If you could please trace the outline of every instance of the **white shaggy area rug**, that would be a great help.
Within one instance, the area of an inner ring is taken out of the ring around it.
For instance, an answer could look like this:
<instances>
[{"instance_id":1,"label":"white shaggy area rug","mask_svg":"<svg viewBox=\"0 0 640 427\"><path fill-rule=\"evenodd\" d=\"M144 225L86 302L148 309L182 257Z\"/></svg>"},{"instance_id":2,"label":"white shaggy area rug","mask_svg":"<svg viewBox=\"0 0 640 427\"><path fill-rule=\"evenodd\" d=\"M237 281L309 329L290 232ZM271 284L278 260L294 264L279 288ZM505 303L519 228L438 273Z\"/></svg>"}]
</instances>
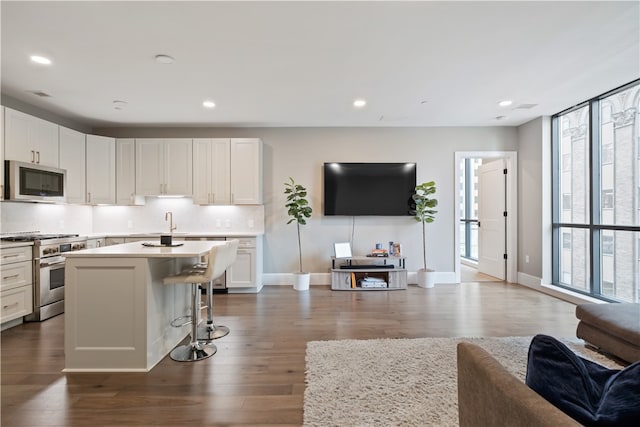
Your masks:
<instances>
[{"instance_id":1,"label":"white shaggy area rug","mask_svg":"<svg viewBox=\"0 0 640 427\"><path fill-rule=\"evenodd\" d=\"M304 396L304 426L354 426L458 426L456 346L461 341L476 343L488 351L511 372L524 382L528 349L532 337L503 337L499 338L435 338L317 341L307 343L306 358L306 388ZM581 356L612 368L621 367L603 356L584 347L581 340L561 340Z\"/></svg>"}]
</instances>

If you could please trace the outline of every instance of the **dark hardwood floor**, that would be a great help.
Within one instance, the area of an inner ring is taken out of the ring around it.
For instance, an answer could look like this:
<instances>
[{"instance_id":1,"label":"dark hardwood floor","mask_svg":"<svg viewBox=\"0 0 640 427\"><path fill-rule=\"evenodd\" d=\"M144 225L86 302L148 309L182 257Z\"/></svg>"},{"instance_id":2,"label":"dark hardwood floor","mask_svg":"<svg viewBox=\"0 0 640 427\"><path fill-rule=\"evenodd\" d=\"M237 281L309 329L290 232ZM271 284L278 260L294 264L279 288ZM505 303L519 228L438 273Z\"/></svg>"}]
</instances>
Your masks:
<instances>
[{"instance_id":1,"label":"dark hardwood floor","mask_svg":"<svg viewBox=\"0 0 640 427\"><path fill-rule=\"evenodd\" d=\"M477 336L523 336L543 333L559 337L575 337L576 322L573 305L523 287L499 282L483 282L457 285L438 285L432 289L422 289L411 285L407 291L331 291L328 286L312 286L309 292L298 292L286 286L265 287L259 294L215 295L216 323L231 327L230 335L216 341L218 352L210 359L195 363L177 363L166 357L150 373L111 373L63 374L64 360L63 338L64 314L40 323L26 323L1 333L1 426L139 426L264 425L297 426L302 425L306 342L316 340Z\"/></svg>"}]
</instances>

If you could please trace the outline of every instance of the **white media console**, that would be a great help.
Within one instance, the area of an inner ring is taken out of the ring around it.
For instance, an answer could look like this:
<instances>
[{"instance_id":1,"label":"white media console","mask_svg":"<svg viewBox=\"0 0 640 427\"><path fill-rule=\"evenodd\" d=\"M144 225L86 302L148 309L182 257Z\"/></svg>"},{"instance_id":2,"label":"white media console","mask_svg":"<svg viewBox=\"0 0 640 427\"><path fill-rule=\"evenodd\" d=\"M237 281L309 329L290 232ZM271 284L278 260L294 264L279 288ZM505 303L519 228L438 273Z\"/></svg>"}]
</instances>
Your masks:
<instances>
[{"instance_id":1,"label":"white media console","mask_svg":"<svg viewBox=\"0 0 640 427\"><path fill-rule=\"evenodd\" d=\"M407 288L407 272L405 266L405 257L379 257L356 256L347 258L340 258L332 257L332 266L331 271L332 277L331 290L398 290Z\"/></svg>"}]
</instances>

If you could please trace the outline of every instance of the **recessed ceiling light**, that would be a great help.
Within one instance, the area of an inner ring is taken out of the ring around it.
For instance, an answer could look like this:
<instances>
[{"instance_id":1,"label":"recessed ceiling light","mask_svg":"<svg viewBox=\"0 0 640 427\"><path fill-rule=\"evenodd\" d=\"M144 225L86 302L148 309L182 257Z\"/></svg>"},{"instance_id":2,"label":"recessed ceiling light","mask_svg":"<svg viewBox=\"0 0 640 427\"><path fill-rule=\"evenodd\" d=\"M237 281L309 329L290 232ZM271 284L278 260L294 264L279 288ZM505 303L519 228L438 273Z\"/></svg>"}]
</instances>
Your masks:
<instances>
[{"instance_id":1,"label":"recessed ceiling light","mask_svg":"<svg viewBox=\"0 0 640 427\"><path fill-rule=\"evenodd\" d=\"M500 102L497 104L501 107L504 107L512 105L513 101L509 100L504 100Z\"/></svg>"},{"instance_id":2,"label":"recessed ceiling light","mask_svg":"<svg viewBox=\"0 0 640 427\"><path fill-rule=\"evenodd\" d=\"M33 62L44 65L49 65L53 62L50 59L45 57L36 55L32 55L30 58L32 62Z\"/></svg>"},{"instance_id":3,"label":"recessed ceiling light","mask_svg":"<svg viewBox=\"0 0 640 427\"><path fill-rule=\"evenodd\" d=\"M159 54L155 56L155 60L159 63L166 64L170 64L174 62L175 61L174 58L168 55L160 54Z\"/></svg>"},{"instance_id":4,"label":"recessed ceiling light","mask_svg":"<svg viewBox=\"0 0 640 427\"><path fill-rule=\"evenodd\" d=\"M353 103L354 107L360 108L365 106L366 105L366 101L362 99L356 99Z\"/></svg>"},{"instance_id":5,"label":"recessed ceiling light","mask_svg":"<svg viewBox=\"0 0 640 427\"><path fill-rule=\"evenodd\" d=\"M215 103L212 101L207 100L202 103L203 106L207 108L213 108L215 107Z\"/></svg>"},{"instance_id":6,"label":"recessed ceiling light","mask_svg":"<svg viewBox=\"0 0 640 427\"><path fill-rule=\"evenodd\" d=\"M113 103L113 107L118 110L122 110L127 104L127 102L125 101L118 100L114 100Z\"/></svg>"}]
</instances>

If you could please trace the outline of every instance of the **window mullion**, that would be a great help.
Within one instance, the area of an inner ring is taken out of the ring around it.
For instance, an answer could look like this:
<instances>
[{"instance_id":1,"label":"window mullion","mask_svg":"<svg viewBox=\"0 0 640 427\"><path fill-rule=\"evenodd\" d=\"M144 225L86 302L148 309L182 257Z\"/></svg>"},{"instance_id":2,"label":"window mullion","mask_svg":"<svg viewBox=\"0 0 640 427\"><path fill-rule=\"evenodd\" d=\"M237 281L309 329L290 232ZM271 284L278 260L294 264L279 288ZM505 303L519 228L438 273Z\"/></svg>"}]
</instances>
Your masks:
<instances>
[{"instance_id":1,"label":"window mullion","mask_svg":"<svg viewBox=\"0 0 640 427\"><path fill-rule=\"evenodd\" d=\"M601 151L600 124L600 103L599 99L595 99L590 102L590 133L589 137L590 149L590 165L589 163L591 194L590 200L591 250L590 262L591 284L591 292L596 295L601 295L602 291L601 259L601 243L602 235L601 230L593 225L601 225L602 190L601 181L601 171L600 167L601 163L600 155Z\"/></svg>"}]
</instances>

